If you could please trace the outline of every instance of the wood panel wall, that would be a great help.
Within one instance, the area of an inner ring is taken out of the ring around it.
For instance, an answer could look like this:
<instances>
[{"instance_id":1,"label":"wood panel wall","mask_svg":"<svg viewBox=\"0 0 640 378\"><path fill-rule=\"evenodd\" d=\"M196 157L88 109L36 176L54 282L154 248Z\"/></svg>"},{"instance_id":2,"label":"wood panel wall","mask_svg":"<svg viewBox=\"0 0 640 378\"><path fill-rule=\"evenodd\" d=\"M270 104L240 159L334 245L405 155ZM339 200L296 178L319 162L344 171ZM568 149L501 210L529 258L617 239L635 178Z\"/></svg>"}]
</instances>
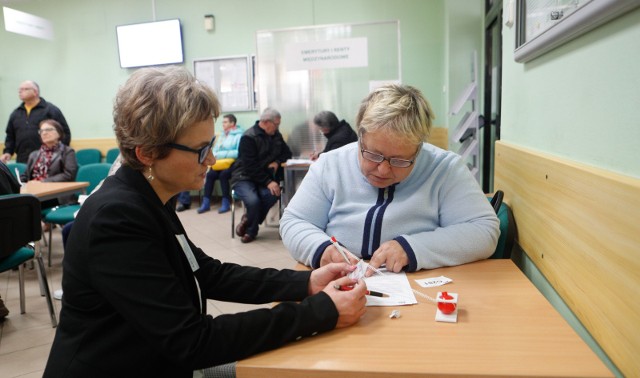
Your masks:
<instances>
[{"instance_id":1,"label":"wood panel wall","mask_svg":"<svg viewBox=\"0 0 640 378\"><path fill-rule=\"evenodd\" d=\"M640 179L632 178L502 142L496 142L494 188L505 191L505 200L511 205L518 227L518 241L523 249L611 359L625 376L640 376L640 303L638 292L640 288Z\"/></svg>"}]
</instances>

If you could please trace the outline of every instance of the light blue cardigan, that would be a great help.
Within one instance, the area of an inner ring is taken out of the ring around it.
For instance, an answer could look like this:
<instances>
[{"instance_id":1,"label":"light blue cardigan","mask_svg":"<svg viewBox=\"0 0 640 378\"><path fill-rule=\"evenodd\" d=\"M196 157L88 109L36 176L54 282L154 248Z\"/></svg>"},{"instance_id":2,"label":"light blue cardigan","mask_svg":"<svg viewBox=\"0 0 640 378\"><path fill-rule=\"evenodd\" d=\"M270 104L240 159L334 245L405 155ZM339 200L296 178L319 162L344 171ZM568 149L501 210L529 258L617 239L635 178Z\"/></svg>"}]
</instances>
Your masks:
<instances>
[{"instance_id":1,"label":"light blue cardigan","mask_svg":"<svg viewBox=\"0 0 640 378\"><path fill-rule=\"evenodd\" d=\"M238 153L238 149L241 137L244 131L238 125L236 129L230 130L228 135L224 135L224 131L216 142L213 148L213 153L217 160L218 159L230 158L237 159Z\"/></svg>"},{"instance_id":2,"label":"light blue cardigan","mask_svg":"<svg viewBox=\"0 0 640 378\"><path fill-rule=\"evenodd\" d=\"M499 220L486 197L459 155L424 143L410 175L403 181L385 189L372 187L361 173L358 158L359 151L357 142L323 154L311 167L286 209L280 222L280 230L283 242L295 259L308 266L318 267L321 256L332 235L351 252L368 260L382 242L395 239L402 245L410 261L404 270L411 271L463 264L489 257L495 250L499 235Z\"/></svg>"}]
</instances>

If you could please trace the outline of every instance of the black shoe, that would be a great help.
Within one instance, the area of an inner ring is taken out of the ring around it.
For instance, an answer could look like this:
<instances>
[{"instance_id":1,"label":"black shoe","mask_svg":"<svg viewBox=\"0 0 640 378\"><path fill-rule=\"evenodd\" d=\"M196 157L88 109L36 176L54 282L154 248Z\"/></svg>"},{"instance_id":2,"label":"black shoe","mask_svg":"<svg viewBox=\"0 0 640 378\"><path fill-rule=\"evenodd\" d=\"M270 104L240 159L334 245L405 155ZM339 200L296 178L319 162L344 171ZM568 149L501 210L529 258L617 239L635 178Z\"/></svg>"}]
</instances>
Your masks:
<instances>
[{"instance_id":1,"label":"black shoe","mask_svg":"<svg viewBox=\"0 0 640 378\"><path fill-rule=\"evenodd\" d=\"M0 321L1 323L4 319L9 313L9 311L5 305L2 299L0 297Z\"/></svg>"},{"instance_id":2,"label":"black shoe","mask_svg":"<svg viewBox=\"0 0 640 378\"><path fill-rule=\"evenodd\" d=\"M248 234L246 234L241 238L241 242L244 243L249 243L255 240L255 237Z\"/></svg>"},{"instance_id":3,"label":"black shoe","mask_svg":"<svg viewBox=\"0 0 640 378\"><path fill-rule=\"evenodd\" d=\"M235 229L236 235L238 235L240 237L244 237L246 233L246 231L248 220L246 216L247 215L243 215L240 222L236 227Z\"/></svg>"},{"instance_id":4,"label":"black shoe","mask_svg":"<svg viewBox=\"0 0 640 378\"><path fill-rule=\"evenodd\" d=\"M181 203L179 203L176 208L176 212L181 212L190 209L191 205L190 204L186 205Z\"/></svg>"}]
</instances>

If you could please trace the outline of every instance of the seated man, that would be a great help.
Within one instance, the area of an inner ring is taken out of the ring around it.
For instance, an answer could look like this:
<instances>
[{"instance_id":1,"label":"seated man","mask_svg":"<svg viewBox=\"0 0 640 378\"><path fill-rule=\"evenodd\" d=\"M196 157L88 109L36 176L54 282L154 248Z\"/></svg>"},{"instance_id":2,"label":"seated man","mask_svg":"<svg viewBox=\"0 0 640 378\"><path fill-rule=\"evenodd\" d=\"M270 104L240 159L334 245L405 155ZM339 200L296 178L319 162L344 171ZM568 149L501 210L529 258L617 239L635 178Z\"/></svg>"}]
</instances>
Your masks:
<instances>
[{"instance_id":1,"label":"seated man","mask_svg":"<svg viewBox=\"0 0 640 378\"><path fill-rule=\"evenodd\" d=\"M233 188L246 207L246 213L242 218L235 231L243 243L248 243L254 241L258 233L259 224L263 222L270 208L276 203L280 193L279 182L282 176L281 163L285 162L292 157L291 151L278 130L281 120L281 114L276 109L266 108L257 122L243 134L240 141L238 159L233 163L231 182Z\"/></svg>"}]
</instances>

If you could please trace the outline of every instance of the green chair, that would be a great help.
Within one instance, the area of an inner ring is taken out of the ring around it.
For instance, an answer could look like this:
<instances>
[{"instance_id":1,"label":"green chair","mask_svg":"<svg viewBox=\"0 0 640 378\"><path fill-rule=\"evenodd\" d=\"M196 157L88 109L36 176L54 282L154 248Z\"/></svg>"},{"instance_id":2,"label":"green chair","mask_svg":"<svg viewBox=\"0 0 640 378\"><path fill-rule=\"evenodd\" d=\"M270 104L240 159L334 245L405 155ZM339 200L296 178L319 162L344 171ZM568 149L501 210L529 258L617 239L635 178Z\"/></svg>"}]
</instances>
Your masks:
<instances>
[{"instance_id":1,"label":"green chair","mask_svg":"<svg viewBox=\"0 0 640 378\"><path fill-rule=\"evenodd\" d=\"M492 255L488 258L495 259L509 259L514 246L517 229L512 210L503 200L504 194L500 189L489 199L500 221L500 235L496 249Z\"/></svg>"},{"instance_id":2,"label":"green chair","mask_svg":"<svg viewBox=\"0 0 640 378\"><path fill-rule=\"evenodd\" d=\"M40 220L40 201L33 195L25 194L21 195L8 195L0 196L0 272L18 268L21 315L25 313L24 263L32 259L36 260L36 264L41 293L46 298L53 328L57 326L57 321L40 249L40 242L42 232Z\"/></svg>"},{"instance_id":3,"label":"green chair","mask_svg":"<svg viewBox=\"0 0 640 378\"><path fill-rule=\"evenodd\" d=\"M113 164L117 158L120 153L120 152L119 148L113 148L108 150L106 155L105 162L111 164Z\"/></svg>"},{"instance_id":4,"label":"green chair","mask_svg":"<svg viewBox=\"0 0 640 378\"><path fill-rule=\"evenodd\" d=\"M101 181L105 179L108 175L111 165L107 163L94 163L96 164L91 164L80 166L76 178L77 182L86 181L90 183L86 189L86 193L91 193ZM72 221L75 219L75 215L80 208L79 204L73 205L61 206L54 208L44 216L44 223L63 225ZM52 231L53 227L49 227L48 256L48 266L51 266L51 245Z\"/></svg>"},{"instance_id":5,"label":"green chair","mask_svg":"<svg viewBox=\"0 0 640 378\"><path fill-rule=\"evenodd\" d=\"M19 182L21 182L20 176L24 174L26 171L27 165L23 163L15 162L11 163L6 164L9 169L14 175ZM18 175L16 175L16 168L18 172Z\"/></svg>"},{"instance_id":6,"label":"green chair","mask_svg":"<svg viewBox=\"0 0 640 378\"><path fill-rule=\"evenodd\" d=\"M79 167L90 164L101 163L102 156L101 155L101 150L93 148L89 148L87 149L81 149L76 151L76 156L77 162Z\"/></svg>"}]
</instances>

